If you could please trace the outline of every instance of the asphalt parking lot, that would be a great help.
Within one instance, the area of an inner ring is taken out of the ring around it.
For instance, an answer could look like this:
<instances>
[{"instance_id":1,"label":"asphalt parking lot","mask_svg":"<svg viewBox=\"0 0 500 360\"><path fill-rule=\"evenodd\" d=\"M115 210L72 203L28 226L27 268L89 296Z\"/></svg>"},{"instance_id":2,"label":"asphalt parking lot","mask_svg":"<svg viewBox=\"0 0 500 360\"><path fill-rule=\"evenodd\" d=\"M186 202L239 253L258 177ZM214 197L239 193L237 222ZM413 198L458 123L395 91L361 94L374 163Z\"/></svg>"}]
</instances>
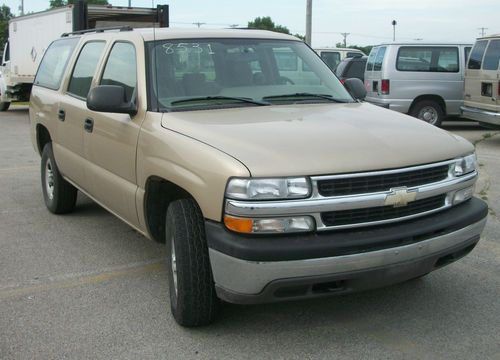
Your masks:
<instances>
[{"instance_id":1,"label":"asphalt parking lot","mask_svg":"<svg viewBox=\"0 0 500 360\"><path fill-rule=\"evenodd\" d=\"M163 246L147 240L87 198L80 195L76 212L65 216L53 216L44 207L39 181L39 157L33 150L29 137L28 107L14 107L0 117L0 359L152 359L307 359L311 358L394 359L500 359L500 131L487 130L466 122L448 122L444 127L476 143L481 172L476 194L489 202L490 214L481 242L469 256L424 278L384 289L340 297L310 301L256 306L227 305L219 321L212 326L198 329L185 329L178 326L170 315Z\"/></svg>"}]
</instances>

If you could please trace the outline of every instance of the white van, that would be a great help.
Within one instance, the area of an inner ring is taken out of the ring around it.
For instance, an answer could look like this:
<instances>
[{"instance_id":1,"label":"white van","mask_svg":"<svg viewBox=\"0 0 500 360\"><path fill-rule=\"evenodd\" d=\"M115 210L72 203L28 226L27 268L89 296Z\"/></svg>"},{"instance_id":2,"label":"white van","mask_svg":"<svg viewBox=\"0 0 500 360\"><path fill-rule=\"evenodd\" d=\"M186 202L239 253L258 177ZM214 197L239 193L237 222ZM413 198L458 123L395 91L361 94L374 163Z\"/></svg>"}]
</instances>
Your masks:
<instances>
[{"instance_id":1,"label":"white van","mask_svg":"<svg viewBox=\"0 0 500 360\"><path fill-rule=\"evenodd\" d=\"M471 54L465 74L464 93L464 104L461 109L463 117L478 121L482 124L488 126L500 126L500 34L496 34L478 39L472 50Z\"/></svg>"},{"instance_id":2,"label":"white van","mask_svg":"<svg viewBox=\"0 0 500 360\"><path fill-rule=\"evenodd\" d=\"M320 56L330 69L334 70L340 62L346 58L354 57L358 57L367 56L361 50L350 48L317 48L313 50L315 50Z\"/></svg>"},{"instance_id":3,"label":"white van","mask_svg":"<svg viewBox=\"0 0 500 360\"><path fill-rule=\"evenodd\" d=\"M400 43L382 44L373 48L368 59L365 74L365 86L367 90L366 101L419 118L438 127L445 116L460 115L460 107L463 102L463 87L465 64L472 47L472 44L460 43L419 43Z\"/></svg>"}]
</instances>

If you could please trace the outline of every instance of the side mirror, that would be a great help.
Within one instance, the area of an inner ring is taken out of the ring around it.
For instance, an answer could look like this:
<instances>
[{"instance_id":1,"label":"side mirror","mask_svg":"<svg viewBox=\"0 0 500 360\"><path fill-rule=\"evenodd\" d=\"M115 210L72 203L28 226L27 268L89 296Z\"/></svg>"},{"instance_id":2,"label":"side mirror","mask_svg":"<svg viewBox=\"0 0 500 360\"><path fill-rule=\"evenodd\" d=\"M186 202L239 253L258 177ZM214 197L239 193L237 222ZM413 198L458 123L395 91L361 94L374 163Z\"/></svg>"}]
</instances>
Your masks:
<instances>
[{"instance_id":1,"label":"side mirror","mask_svg":"<svg viewBox=\"0 0 500 360\"><path fill-rule=\"evenodd\" d=\"M346 80L345 79L344 85L345 87L352 96L357 100L364 100L367 94L367 92L363 82L360 79L356 78L350 78Z\"/></svg>"},{"instance_id":2,"label":"side mirror","mask_svg":"<svg viewBox=\"0 0 500 360\"><path fill-rule=\"evenodd\" d=\"M126 102L125 90L122 86L112 85L100 85L91 89L87 97L87 107L91 110L99 112L116 113L122 113L131 115L135 115L137 112L137 108L134 102Z\"/></svg>"}]
</instances>

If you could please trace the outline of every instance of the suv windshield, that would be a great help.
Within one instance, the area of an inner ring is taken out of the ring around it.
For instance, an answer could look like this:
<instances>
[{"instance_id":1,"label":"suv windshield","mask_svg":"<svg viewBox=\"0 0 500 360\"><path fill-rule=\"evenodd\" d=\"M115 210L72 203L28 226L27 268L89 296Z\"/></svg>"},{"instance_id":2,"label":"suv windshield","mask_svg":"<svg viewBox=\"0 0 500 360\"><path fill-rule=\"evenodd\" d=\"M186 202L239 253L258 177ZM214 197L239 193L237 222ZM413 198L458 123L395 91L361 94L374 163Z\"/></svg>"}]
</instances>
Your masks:
<instances>
[{"instance_id":1,"label":"suv windshield","mask_svg":"<svg viewBox=\"0 0 500 360\"><path fill-rule=\"evenodd\" d=\"M352 98L330 70L313 51L300 41L253 39L199 39L197 40L159 40L148 43L149 59L149 74L152 98L151 107L166 111L171 111L242 106L256 106L273 104L343 102L353 102Z\"/></svg>"}]
</instances>

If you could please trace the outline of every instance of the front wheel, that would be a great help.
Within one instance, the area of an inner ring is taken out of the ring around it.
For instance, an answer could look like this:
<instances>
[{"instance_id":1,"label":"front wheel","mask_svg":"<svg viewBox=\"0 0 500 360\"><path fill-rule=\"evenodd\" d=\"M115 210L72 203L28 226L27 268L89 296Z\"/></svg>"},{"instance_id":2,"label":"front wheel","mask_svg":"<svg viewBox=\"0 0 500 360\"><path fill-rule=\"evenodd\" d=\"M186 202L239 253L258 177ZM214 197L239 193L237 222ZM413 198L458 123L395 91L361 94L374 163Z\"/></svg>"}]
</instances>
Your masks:
<instances>
[{"instance_id":1,"label":"front wheel","mask_svg":"<svg viewBox=\"0 0 500 360\"><path fill-rule=\"evenodd\" d=\"M0 102L0 111L7 111L9 108L11 103L9 102Z\"/></svg>"},{"instance_id":2,"label":"front wheel","mask_svg":"<svg viewBox=\"0 0 500 360\"><path fill-rule=\"evenodd\" d=\"M427 122L432 125L440 127L441 123L444 116L444 112L440 105L436 102L431 100L425 100L417 103L413 108L410 113L410 115L417 118Z\"/></svg>"},{"instance_id":3,"label":"front wheel","mask_svg":"<svg viewBox=\"0 0 500 360\"><path fill-rule=\"evenodd\" d=\"M202 326L211 323L215 319L220 303L216 295L209 257L207 243L205 237L204 220L200 210L193 199L178 199L169 205L166 215L166 230L167 264L171 309L173 315L178 324L188 327Z\"/></svg>"},{"instance_id":4,"label":"front wheel","mask_svg":"<svg viewBox=\"0 0 500 360\"><path fill-rule=\"evenodd\" d=\"M41 169L41 179L43 195L46 206L48 210L55 214L63 214L71 212L75 206L77 198L77 189L62 177L56 164L51 143L47 143L44 147L42 152Z\"/></svg>"}]
</instances>

